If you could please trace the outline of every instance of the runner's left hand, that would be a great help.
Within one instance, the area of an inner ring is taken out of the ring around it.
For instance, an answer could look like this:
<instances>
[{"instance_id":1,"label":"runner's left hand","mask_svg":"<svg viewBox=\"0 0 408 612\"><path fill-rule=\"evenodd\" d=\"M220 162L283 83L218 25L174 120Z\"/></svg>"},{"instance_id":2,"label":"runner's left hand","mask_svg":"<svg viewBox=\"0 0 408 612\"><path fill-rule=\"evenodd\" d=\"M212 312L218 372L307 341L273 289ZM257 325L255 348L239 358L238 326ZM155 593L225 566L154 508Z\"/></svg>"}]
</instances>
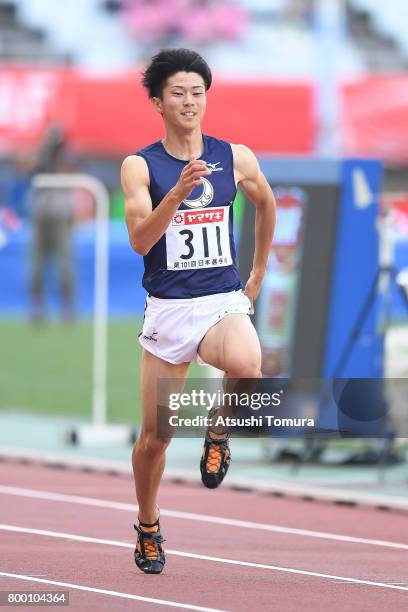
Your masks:
<instances>
[{"instance_id":1,"label":"runner's left hand","mask_svg":"<svg viewBox=\"0 0 408 612\"><path fill-rule=\"evenodd\" d=\"M262 278L258 277L254 272L251 272L250 276L245 286L244 290L244 294L248 297L251 302L251 309L249 314L254 314L254 304L259 294L261 286Z\"/></svg>"}]
</instances>

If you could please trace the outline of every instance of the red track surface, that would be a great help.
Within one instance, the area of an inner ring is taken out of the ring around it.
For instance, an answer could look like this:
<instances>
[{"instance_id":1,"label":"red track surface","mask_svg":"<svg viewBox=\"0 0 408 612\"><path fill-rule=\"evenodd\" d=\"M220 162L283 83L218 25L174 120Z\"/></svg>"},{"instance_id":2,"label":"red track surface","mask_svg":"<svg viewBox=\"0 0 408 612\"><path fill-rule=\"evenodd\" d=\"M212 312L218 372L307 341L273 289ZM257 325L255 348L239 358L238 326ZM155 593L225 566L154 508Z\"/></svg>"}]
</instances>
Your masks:
<instances>
[{"instance_id":1,"label":"red track surface","mask_svg":"<svg viewBox=\"0 0 408 612\"><path fill-rule=\"evenodd\" d=\"M165 570L161 576L145 576L134 566L132 549L121 544L134 544L133 524L137 515L128 508L92 507L79 501L37 499L21 488L134 504L133 485L130 477L48 468L43 466L6 461L0 464L0 535L1 549L0 572L15 574L121 593L120 597L0 575L0 590L61 590L70 591L70 610L150 610L164 608L160 603L126 599L123 593L191 606L227 610L330 611L391 609L395 612L408 610L408 522L406 513L388 512L360 507L349 507L226 490L209 491L201 487L164 483L161 489L162 526L168 552ZM274 532L258 525L244 527L210 522L204 517L180 518L166 514L169 510L306 530L306 534ZM8 526L40 530L114 541L119 544L77 541L49 535L10 531ZM176 551L274 567L253 567L178 555ZM314 538L315 531L366 539L370 542L338 541L323 535ZM343 581L340 577L380 583L380 586ZM400 586L401 590L387 588L386 584ZM329 577L313 576L306 572L325 574ZM290 573L285 568L299 570L305 573ZM398 543L406 546L394 549L391 543ZM372 540L387 541L382 546ZM16 488L6 492L5 486Z\"/></svg>"}]
</instances>

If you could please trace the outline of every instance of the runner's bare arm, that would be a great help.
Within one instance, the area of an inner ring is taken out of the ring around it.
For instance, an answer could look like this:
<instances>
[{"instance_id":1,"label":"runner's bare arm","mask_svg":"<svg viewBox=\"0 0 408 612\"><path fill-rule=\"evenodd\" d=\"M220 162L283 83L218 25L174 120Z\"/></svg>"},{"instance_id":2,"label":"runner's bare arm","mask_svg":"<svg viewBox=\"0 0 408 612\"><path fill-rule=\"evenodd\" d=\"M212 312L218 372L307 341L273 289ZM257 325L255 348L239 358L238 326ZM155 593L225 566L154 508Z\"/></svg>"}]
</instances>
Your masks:
<instances>
[{"instance_id":1,"label":"runner's bare arm","mask_svg":"<svg viewBox=\"0 0 408 612\"><path fill-rule=\"evenodd\" d=\"M201 177L211 174L204 161L192 158L188 164L184 167L176 184L153 211L149 190L149 172L145 161L141 156L131 155L123 161L121 171L121 179L125 200L125 214L130 244L135 251L142 255L146 255L152 247L164 234L180 204L201 181Z\"/></svg>"},{"instance_id":2,"label":"runner's bare arm","mask_svg":"<svg viewBox=\"0 0 408 612\"><path fill-rule=\"evenodd\" d=\"M276 205L273 193L264 175L261 171L257 160L253 152L244 145L232 145L234 160L234 172L237 183L246 195L256 207L255 234L255 249L251 274L245 288L245 293L253 303L258 296L265 272L276 222Z\"/></svg>"}]
</instances>

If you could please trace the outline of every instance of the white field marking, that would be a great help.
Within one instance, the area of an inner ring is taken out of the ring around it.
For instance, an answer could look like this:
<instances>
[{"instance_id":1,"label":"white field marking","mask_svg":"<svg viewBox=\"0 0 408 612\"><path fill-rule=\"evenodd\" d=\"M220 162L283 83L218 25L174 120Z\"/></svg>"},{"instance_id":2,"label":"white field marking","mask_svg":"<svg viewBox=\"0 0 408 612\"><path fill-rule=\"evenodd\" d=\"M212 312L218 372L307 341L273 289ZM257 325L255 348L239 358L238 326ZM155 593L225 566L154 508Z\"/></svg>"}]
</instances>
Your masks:
<instances>
[{"instance_id":1,"label":"white field marking","mask_svg":"<svg viewBox=\"0 0 408 612\"><path fill-rule=\"evenodd\" d=\"M338 582L345 583L379 587L399 590L408 591L408 586L398 586L394 583L384 583L328 574L314 572L278 566L229 559L180 551L170 550L166 549L166 554L182 557L241 566L275 571L317 577L327 579ZM100 544L133 549L134 545L129 543L112 540L102 539L59 532L26 528L9 525L0 524L1 530L51 537L96 544Z\"/></svg>"},{"instance_id":2,"label":"white field marking","mask_svg":"<svg viewBox=\"0 0 408 612\"><path fill-rule=\"evenodd\" d=\"M280 533L290 535L301 536L352 543L408 550L408 544L376 539L369 539L332 533L285 527L277 525L253 522L241 520L165 509L160 508L160 512L162 516L184 520L188 520L221 525ZM136 505L120 502L50 492L16 487L0 486L0 494L13 495L52 501L70 503L131 512L136 516L137 509Z\"/></svg>"},{"instance_id":3,"label":"white field marking","mask_svg":"<svg viewBox=\"0 0 408 612\"><path fill-rule=\"evenodd\" d=\"M152 598L126 593L102 589L69 583L59 581L55 581L37 578L31 576L4 572L0 572L0 576L8 577L23 580L64 587L84 591L128 599L146 602L161 605L203 612L225 612L221 610L204 607L164 600Z\"/></svg>"}]
</instances>

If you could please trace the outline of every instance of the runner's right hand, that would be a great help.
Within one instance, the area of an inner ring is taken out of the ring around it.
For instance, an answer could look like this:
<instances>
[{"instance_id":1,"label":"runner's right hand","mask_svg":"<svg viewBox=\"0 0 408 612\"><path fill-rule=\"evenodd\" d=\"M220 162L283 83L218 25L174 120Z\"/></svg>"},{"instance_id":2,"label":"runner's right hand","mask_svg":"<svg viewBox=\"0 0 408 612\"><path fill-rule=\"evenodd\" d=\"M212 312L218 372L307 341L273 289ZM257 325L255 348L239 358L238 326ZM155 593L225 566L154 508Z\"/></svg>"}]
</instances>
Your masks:
<instances>
[{"instance_id":1,"label":"runner's right hand","mask_svg":"<svg viewBox=\"0 0 408 612\"><path fill-rule=\"evenodd\" d=\"M189 162L183 169L180 175L180 177L174 188L180 200L181 201L187 198L196 186L202 184L201 177L203 177L211 174L211 170L207 166L205 161L197 159L193 155Z\"/></svg>"}]
</instances>

